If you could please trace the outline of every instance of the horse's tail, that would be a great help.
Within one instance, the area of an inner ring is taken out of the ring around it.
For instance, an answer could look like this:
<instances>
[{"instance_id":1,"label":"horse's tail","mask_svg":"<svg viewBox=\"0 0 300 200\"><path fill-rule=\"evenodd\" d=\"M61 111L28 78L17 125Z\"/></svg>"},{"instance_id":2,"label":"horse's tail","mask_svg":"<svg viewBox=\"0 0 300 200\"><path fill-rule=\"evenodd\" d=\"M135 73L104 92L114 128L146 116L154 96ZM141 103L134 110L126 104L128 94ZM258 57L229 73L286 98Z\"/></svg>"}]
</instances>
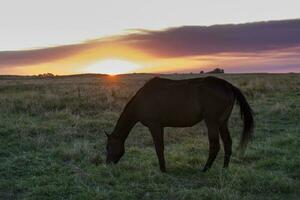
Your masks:
<instances>
[{"instance_id":1,"label":"horse's tail","mask_svg":"<svg viewBox=\"0 0 300 200\"><path fill-rule=\"evenodd\" d=\"M237 103L239 104L240 108L240 114L244 124L243 132L241 138L240 143L238 148L240 149L242 154L243 154L247 146L248 142L251 137L253 133L254 124L253 113L253 112L245 97L241 91L236 87L232 85L232 90Z\"/></svg>"}]
</instances>

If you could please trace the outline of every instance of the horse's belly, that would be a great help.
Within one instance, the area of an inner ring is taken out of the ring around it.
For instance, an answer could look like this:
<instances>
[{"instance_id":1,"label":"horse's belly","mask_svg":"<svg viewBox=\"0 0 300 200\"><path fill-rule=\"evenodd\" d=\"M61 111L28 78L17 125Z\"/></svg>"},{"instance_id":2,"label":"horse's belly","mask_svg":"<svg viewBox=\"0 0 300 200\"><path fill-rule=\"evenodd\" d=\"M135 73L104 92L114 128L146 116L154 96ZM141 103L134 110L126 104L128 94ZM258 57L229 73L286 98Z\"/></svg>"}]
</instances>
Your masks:
<instances>
[{"instance_id":1,"label":"horse's belly","mask_svg":"<svg viewBox=\"0 0 300 200\"><path fill-rule=\"evenodd\" d=\"M182 113L180 114L168 115L163 117L162 120L162 124L167 127L190 127L196 124L202 120L204 118L199 114L193 114L195 115L189 114L187 115Z\"/></svg>"}]
</instances>

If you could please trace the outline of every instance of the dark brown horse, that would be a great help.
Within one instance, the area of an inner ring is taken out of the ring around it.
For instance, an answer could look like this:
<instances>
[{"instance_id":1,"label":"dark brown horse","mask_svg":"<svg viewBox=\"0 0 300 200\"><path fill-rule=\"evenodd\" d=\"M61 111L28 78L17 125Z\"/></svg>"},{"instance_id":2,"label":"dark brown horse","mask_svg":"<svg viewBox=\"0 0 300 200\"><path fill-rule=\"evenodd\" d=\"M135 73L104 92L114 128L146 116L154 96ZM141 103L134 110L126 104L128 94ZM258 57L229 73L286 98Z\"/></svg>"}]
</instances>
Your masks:
<instances>
[{"instance_id":1,"label":"dark brown horse","mask_svg":"<svg viewBox=\"0 0 300 200\"><path fill-rule=\"evenodd\" d=\"M228 167L231 154L232 142L228 127L228 121L235 102L236 100L240 107L241 117L244 123L244 128L240 143L240 147L244 150L253 131L253 122L252 111L244 96L238 88L226 81L215 77L200 78L181 80L171 80L163 78L154 78L148 81L135 95L127 104L118 121L112 134L108 135L107 146L107 163L117 163L125 152L124 143L130 131L137 122L141 122L144 125L149 128L153 138L157 155L162 173L166 171L164 155L164 127L191 127L204 119L208 129L209 149L209 154L208 159L203 169L204 172L211 167L220 149L219 137L220 135L224 145L225 156L224 159L224 168Z\"/></svg>"}]
</instances>

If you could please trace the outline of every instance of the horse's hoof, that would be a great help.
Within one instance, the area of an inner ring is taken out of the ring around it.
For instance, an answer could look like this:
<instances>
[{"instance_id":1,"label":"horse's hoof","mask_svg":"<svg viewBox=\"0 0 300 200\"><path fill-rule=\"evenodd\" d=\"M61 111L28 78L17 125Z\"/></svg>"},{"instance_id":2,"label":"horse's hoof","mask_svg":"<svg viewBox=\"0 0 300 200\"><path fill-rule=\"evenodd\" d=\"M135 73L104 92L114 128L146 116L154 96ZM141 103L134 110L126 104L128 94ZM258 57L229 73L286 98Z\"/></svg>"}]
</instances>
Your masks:
<instances>
[{"instance_id":1,"label":"horse's hoof","mask_svg":"<svg viewBox=\"0 0 300 200\"><path fill-rule=\"evenodd\" d=\"M163 173L166 173L167 172L165 168L163 168L159 170Z\"/></svg>"},{"instance_id":2,"label":"horse's hoof","mask_svg":"<svg viewBox=\"0 0 300 200\"><path fill-rule=\"evenodd\" d=\"M208 167L204 167L202 170L202 172L206 172L209 168Z\"/></svg>"}]
</instances>

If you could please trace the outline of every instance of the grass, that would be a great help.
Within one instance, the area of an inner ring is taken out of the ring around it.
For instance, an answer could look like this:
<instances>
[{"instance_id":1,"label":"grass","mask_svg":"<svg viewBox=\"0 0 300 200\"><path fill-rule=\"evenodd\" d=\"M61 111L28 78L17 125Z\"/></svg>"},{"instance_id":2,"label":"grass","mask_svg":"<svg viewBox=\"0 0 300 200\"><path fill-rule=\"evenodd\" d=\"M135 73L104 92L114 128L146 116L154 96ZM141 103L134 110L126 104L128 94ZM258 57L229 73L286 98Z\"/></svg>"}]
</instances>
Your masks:
<instances>
[{"instance_id":1,"label":"grass","mask_svg":"<svg viewBox=\"0 0 300 200\"><path fill-rule=\"evenodd\" d=\"M96 76L69 77L48 79L28 78L0 78L0 199L7 199L201 199L300 199L300 156L299 152L300 142L300 105L300 74L245 74L243 75L219 75L223 78L240 87L245 94L255 112L255 135L243 159L236 156L236 151L242 124L236 107L231 117L230 128L234 141L234 153L229 170L222 170L223 151L220 152L211 170L206 173L199 172L207 159L208 150L207 131L203 123L190 128L166 128L166 146L165 150L168 174L160 173L151 137L147 129L139 124L133 129L126 142L126 153L117 166L108 166L104 164L106 139L104 131L111 132L124 105L152 75L127 75L114 77ZM166 75L170 78L177 79L196 77L201 75Z\"/></svg>"}]
</instances>

